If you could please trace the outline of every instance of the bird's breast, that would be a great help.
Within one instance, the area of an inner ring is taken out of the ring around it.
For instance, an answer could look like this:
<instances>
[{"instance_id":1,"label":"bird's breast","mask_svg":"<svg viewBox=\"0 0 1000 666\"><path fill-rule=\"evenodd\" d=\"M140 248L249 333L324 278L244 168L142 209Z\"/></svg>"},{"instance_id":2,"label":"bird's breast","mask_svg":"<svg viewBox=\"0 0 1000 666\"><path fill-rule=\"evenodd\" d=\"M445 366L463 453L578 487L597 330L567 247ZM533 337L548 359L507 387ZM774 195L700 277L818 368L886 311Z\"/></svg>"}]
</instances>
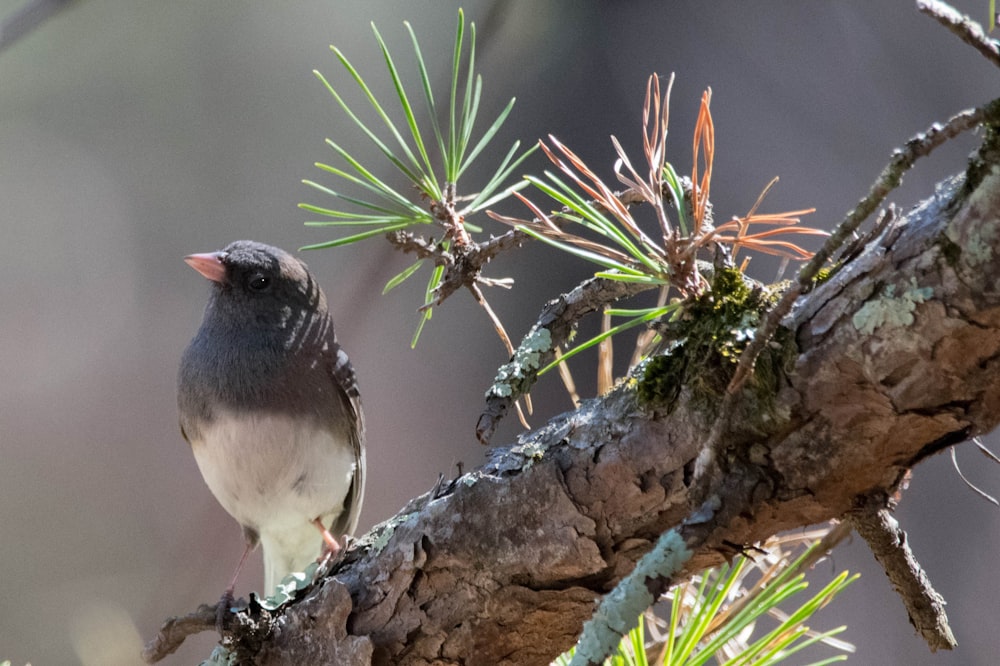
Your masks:
<instances>
[{"instance_id":1,"label":"bird's breast","mask_svg":"<svg viewBox=\"0 0 1000 666\"><path fill-rule=\"evenodd\" d=\"M205 481L222 506L242 525L263 533L341 510L358 463L354 456L352 443L323 426L321 421L307 416L249 412L244 413L222 409L215 411L211 420L201 425L191 442L194 455Z\"/></svg>"}]
</instances>

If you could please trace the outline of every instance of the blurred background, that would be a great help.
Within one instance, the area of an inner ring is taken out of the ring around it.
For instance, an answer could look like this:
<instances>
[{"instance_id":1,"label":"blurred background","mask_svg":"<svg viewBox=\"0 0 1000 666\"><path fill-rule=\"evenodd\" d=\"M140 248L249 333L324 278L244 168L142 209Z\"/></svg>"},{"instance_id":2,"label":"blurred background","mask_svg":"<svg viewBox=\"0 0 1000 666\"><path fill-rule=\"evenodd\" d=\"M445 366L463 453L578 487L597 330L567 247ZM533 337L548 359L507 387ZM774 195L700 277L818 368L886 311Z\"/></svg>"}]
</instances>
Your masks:
<instances>
[{"instance_id":1,"label":"blurred background","mask_svg":"<svg viewBox=\"0 0 1000 666\"><path fill-rule=\"evenodd\" d=\"M132 664L164 618L218 599L242 550L240 531L207 491L177 426L174 383L179 356L200 322L209 286L180 260L188 253L219 249L233 239L252 238L292 249L334 237L328 230L306 228L298 202L333 203L300 183L304 178L330 182L312 164L337 159L323 139L331 136L393 178L311 73L315 67L347 91L351 84L327 46L339 45L379 92L389 87L368 23L375 21L403 70L413 75L403 19L411 21L440 86L446 82L458 2L231 2L79 0L0 53L0 580L0 658L19 664ZM482 126L486 126L512 95L519 99L497 149L553 133L607 177L614 159L610 133L634 151L640 144L641 107L647 75L676 73L671 116L671 160L682 172L690 169L690 137L702 89L712 86L717 149L712 197L718 220L745 213L773 175L782 177L762 211L817 207L809 223L829 228L863 195L896 146L931 123L998 95L998 73L983 58L905 2L703 3L466 0L466 16L479 26L478 62L485 79ZM483 396L505 354L484 314L461 292L436 312L416 350L409 349L426 274L382 297L385 281L411 262L377 241L304 256L327 290L342 339L360 374L369 425L369 479L362 528L386 519L459 462L474 468L484 456L472 433ZM918 556L943 597L960 647L952 653L932 655L912 630L894 593L859 539L836 550L833 566L861 571L863 578L817 618L823 629L847 622L859 664L992 664L998 653L1000 514L962 485L945 455L920 465L897 513ZM588 276L588 266L530 247L493 262L489 276L516 278L516 290L486 294L516 340L525 332L544 302ZM907 209L946 175L960 171L976 138L964 137L919 164L892 199ZM554 376L537 386L534 425L571 406ZM961 447L967 473L988 490L1000 493L1000 471ZM167 663L195 663L208 655L215 637L203 633ZM259 554L241 577L238 595L260 586ZM987 0L962 0L956 7L985 22ZM575 369L583 393L594 391L586 358ZM467 181L472 187L493 167L485 155ZM512 418L493 440L505 444L519 432ZM22 0L0 0L0 19L20 8ZM755 258L760 278L773 279L774 265ZM521 171L544 168L540 156Z\"/></svg>"}]
</instances>

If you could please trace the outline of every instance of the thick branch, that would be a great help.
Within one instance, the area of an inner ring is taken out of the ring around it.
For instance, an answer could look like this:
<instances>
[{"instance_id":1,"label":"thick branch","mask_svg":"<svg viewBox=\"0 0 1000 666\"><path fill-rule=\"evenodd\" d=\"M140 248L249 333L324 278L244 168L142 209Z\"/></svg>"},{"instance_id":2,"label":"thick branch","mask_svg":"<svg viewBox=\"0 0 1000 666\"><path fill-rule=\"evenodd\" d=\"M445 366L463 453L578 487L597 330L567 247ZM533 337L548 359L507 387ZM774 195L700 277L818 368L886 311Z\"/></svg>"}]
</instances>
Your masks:
<instances>
[{"instance_id":1,"label":"thick branch","mask_svg":"<svg viewBox=\"0 0 1000 666\"><path fill-rule=\"evenodd\" d=\"M988 146L968 177L944 181L935 195L887 230L862 253L799 302L784 324L794 335L797 356L766 396L751 382L726 433L719 474L755 480L739 493L749 509L717 512L727 518L695 551L688 572L721 562L730 543L751 544L776 532L847 515L862 497L891 492L912 465L948 446L995 427L1000 411L1000 258L993 252L1000 237L1000 179L994 147ZM545 664L573 643L596 598L614 586L665 530L678 526L689 513L690 469L713 419L712 408L685 387L670 408L638 404L633 386L626 384L524 437L517 446L492 450L489 464L462 477L444 497L419 501L361 541L337 576L353 597L348 633L371 640L375 663L457 663ZM330 604L317 592L286 610L284 622L324 617ZM289 663L276 650L258 663Z\"/></svg>"}]
</instances>

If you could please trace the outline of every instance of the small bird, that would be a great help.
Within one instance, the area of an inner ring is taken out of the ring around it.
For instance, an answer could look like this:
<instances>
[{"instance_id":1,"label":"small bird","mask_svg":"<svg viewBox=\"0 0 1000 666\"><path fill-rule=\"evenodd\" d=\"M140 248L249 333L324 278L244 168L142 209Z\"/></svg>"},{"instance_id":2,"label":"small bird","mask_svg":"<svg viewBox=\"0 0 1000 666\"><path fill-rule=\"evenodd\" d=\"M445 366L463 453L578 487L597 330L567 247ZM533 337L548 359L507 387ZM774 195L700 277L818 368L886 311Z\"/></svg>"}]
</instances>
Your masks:
<instances>
[{"instance_id":1,"label":"small bird","mask_svg":"<svg viewBox=\"0 0 1000 666\"><path fill-rule=\"evenodd\" d=\"M266 595L271 594L284 576L304 568L326 552L336 554L340 547L335 537L354 533L363 498L365 469L363 414L354 368L337 341L324 294L304 263L281 249L253 241L234 241L221 251L187 256L185 261L213 284L200 328L182 356L178 382L178 403L182 435L190 444L203 478L218 501L241 526L247 545L223 600L231 600L236 580L250 552L260 543L263 551Z\"/></svg>"}]
</instances>

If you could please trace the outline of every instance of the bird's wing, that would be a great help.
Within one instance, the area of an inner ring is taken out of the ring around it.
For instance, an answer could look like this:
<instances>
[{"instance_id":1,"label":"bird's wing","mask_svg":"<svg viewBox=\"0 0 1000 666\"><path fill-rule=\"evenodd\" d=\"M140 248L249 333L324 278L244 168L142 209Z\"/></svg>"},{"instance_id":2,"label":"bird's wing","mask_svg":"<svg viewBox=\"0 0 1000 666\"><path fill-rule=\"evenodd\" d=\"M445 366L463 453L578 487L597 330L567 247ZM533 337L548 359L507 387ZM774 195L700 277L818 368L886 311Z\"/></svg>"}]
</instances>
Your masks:
<instances>
[{"instance_id":1,"label":"bird's wing","mask_svg":"<svg viewBox=\"0 0 1000 666\"><path fill-rule=\"evenodd\" d=\"M336 534L353 534L358 521L364 494L366 470L366 463L364 443L365 433L364 415L355 371L347 355L334 338L330 346L331 358L330 372L341 398L345 399L349 418L354 420L355 427L348 429L356 464L349 495L345 499L343 511L331 529Z\"/></svg>"}]
</instances>

